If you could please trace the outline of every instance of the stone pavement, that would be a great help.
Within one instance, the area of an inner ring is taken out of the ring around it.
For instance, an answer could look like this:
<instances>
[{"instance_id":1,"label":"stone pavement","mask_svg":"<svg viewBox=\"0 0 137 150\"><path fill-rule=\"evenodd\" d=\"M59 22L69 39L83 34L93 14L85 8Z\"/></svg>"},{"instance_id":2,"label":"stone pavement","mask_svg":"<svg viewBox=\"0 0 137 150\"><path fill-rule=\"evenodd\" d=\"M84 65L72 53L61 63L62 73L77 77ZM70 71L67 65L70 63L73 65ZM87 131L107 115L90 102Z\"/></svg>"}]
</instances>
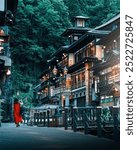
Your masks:
<instances>
[{"instance_id":1,"label":"stone pavement","mask_svg":"<svg viewBox=\"0 0 137 150\"><path fill-rule=\"evenodd\" d=\"M83 133L79 132L74 132L70 130L65 131L64 128L52 128L31 126L23 125L23 123L20 127L16 128L14 124L10 124L9 123L5 124L2 124L2 127L0 127L0 150L119 150L119 143L116 142L108 139L100 138L90 135L84 135Z\"/></svg>"}]
</instances>

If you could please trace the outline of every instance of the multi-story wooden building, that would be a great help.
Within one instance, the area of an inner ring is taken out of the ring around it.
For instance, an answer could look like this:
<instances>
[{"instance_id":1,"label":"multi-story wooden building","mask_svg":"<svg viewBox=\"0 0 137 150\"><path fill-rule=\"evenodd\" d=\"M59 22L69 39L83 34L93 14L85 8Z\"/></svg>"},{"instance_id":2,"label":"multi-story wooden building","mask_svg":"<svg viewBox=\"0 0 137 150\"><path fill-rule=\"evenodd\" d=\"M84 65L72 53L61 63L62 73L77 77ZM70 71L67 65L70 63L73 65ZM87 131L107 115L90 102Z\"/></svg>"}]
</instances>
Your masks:
<instances>
[{"instance_id":1,"label":"multi-story wooden building","mask_svg":"<svg viewBox=\"0 0 137 150\"><path fill-rule=\"evenodd\" d=\"M70 44L66 46L63 46L53 54L51 58L48 62L48 69L43 72L40 76L42 82L39 86L39 93L43 98L43 93L48 98L47 102L56 103L63 107L72 104L75 106L82 106L97 105L102 104L107 100L103 100L111 96L114 100L114 90L119 90L119 30L119 14L104 24L94 29L92 29L86 26L86 22L87 22L89 18L81 16L76 16L74 19L74 24L75 26L68 29L61 35L69 38ZM112 73L114 70L115 67L115 72L117 72L114 77ZM109 73L109 77L103 77L108 75ZM108 73L106 70L110 70ZM107 81L105 85L105 81Z\"/></svg>"},{"instance_id":2,"label":"multi-story wooden building","mask_svg":"<svg viewBox=\"0 0 137 150\"><path fill-rule=\"evenodd\" d=\"M100 105L104 106L108 106L119 105L120 103L120 16L118 15L116 16L106 23L102 25L95 29L106 29L112 31L108 35L100 39L97 43L98 45L102 45L104 48L104 57L102 61L95 66L94 67L93 69L95 78L94 77L94 82L96 85L96 90L99 95L100 103Z\"/></svg>"},{"instance_id":3,"label":"multi-story wooden building","mask_svg":"<svg viewBox=\"0 0 137 150\"><path fill-rule=\"evenodd\" d=\"M17 7L18 0L1 0L0 3L0 91L5 81L6 75L8 75L10 72L10 70L9 70L11 66L10 50L9 41L9 30L8 26L11 26L13 24L15 11L16 11Z\"/></svg>"},{"instance_id":4,"label":"multi-story wooden building","mask_svg":"<svg viewBox=\"0 0 137 150\"><path fill-rule=\"evenodd\" d=\"M13 24L15 12L17 8L18 0L0 0L0 105L1 105L6 108L8 107L4 105L8 105L7 101L8 103L8 101L12 102L10 100L12 93L9 86L10 80L10 78L8 78L10 74L11 62L10 44L8 43L10 42L9 27L10 26ZM8 120L9 111L8 113L6 109L5 111L2 112L3 119ZM0 107L1 110L1 106Z\"/></svg>"}]
</instances>

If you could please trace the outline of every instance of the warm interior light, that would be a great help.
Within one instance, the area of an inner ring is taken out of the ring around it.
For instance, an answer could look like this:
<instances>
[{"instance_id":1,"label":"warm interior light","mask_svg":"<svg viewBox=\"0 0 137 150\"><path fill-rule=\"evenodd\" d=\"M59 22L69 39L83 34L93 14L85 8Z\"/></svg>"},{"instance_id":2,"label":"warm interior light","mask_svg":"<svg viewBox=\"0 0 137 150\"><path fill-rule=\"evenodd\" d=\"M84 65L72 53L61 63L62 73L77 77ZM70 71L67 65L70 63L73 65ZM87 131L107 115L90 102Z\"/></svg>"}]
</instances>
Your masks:
<instances>
[{"instance_id":1,"label":"warm interior light","mask_svg":"<svg viewBox=\"0 0 137 150\"><path fill-rule=\"evenodd\" d=\"M116 91L117 93L118 90L115 86L114 91Z\"/></svg>"},{"instance_id":2,"label":"warm interior light","mask_svg":"<svg viewBox=\"0 0 137 150\"><path fill-rule=\"evenodd\" d=\"M2 35L3 37L4 33L4 32L1 28L0 31L0 35Z\"/></svg>"},{"instance_id":3,"label":"warm interior light","mask_svg":"<svg viewBox=\"0 0 137 150\"><path fill-rule=\"evenodd\" d=\"M12 72L8 69L6 73L6 75L10 75L11 73Z\"/></svg>"},{"instance_id":4,"label":"warm interior light","mask_svg":"<svg viewBox=\"0 0 137 150\"><path fill-rule=\"evenodd\" d=\"M0 42L4 42L4 39L0 39Z\"/></svg>"},{"instance_id":5,"label":"warm interior light","mask_svg":"<svg viewBox=\"0 0 137 150\"><path fill-rule=\"evenodd\" d=\"M68 70L66 66L64 68L64 74L66 75L68 72Z\"/></svg>"},{"instance_id":6,"label":"warm interior light","mask_svg":"<svg viewBox=\"0 0 137 150\"><path fill-rule=\"evenodd\" d=\"M0 47L0 54L3 49L3 47Z\"/></svg>"},{"instance_id":7,"label":"warm interior light","mask_svg":"<svg viewBox=\"0 0 137 150\"><path fill-rule=\"evenodd\" d=\"M91 42L90 45L91 46L94 44Z\"/></svg>"},{"instance_id":8,"label":"warm interior light","mask_svg":"<svg viewBox=\"0 0 137 150\"><path fill-rule=\"evenodd\" d=\"M66 55L67 54L63 53L63 57L66 57Z\"/></svg>"},{"instance_id":9,"label":"warm interior light","mask_svg":"<svg viewBox=\"0 0 137 150\"><path fill-rule=\"evenodd\" d=\"M68 38L71 38L72 36L73 35L69 35Z\"/></svg>"},{"instance_id":10,"label":"warm interior light","mask_svg":"<svg viewBox=\"0 0 137 150\"><path fill-rule=\"evenodd\" d=\"M63 94L62 96L62 100L65 100L65 96Z\"/></svg>"},{"instance_id":11,"label":"warm interior light","mask_svg":"<svg viewBox=\"0 0 137 150\"><path fill-rule=\"evenodd\" d=\"M100 73L103 75L106 73L102 72Z\"/></svg>"},{"instance_id":12,"label":"warm interior light","mask_svg":"<svg viewBox=\"0 0 137 150\"><path fill-rule=\"evenodd\" d=\"M60 73L60 76L63 77L63 75L64 74Z\"/></svg>"},{"instance_id":13,"label":"warm interior light","mask_svg":"<svg viewBox=\"0 0 137 150\"><path fill-rule=\"evenodd\" d=\"M54 66L53 73L55 75L57 75L57 71L58 71L56 67L57 66Z\"/></svg>"}]
</instances>

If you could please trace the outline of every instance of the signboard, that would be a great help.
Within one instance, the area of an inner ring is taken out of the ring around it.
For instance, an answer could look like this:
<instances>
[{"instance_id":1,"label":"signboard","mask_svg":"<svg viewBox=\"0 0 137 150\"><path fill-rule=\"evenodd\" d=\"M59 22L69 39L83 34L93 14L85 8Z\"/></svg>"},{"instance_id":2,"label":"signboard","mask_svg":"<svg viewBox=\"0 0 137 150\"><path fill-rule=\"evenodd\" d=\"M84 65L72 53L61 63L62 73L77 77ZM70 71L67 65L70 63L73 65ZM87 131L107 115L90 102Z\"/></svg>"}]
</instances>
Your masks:
<instances>
[{"instance_id":1,"label":"signboard","mask_svg":"<svg viewBox=\"0 0 137 150\"><path fill-rule=\"evenodd\" d=\"M5 11L5 0L0 0L0 11Z\"/></svg>"},{"instance_id":2,"label":"signboard","mask_svg":"<svg viewBox=\"0 0 137 150\"><path fill-rule=\"evenodd\" d=\"M113 98L104 98L106 99L102 99L101 102L102 103L108 103L113 101Z\"/></svg>"}]
</instances>

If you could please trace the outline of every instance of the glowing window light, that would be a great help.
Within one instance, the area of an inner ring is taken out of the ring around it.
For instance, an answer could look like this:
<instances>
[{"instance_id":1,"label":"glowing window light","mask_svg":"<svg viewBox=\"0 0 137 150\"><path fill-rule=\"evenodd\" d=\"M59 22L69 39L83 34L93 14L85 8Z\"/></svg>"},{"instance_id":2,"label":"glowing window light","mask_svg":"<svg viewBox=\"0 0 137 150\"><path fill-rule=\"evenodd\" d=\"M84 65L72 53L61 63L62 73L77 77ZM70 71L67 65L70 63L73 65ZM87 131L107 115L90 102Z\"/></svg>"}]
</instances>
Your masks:
<instances>
[{"instance_id":1,"label":"glowing window light","mask_svg":"<svg viewBox=\"0 0 137 150\"><path fill-rule=\"evenodd\" d=\"M11 73L10 69L8 69L6 73L6 75L10 75Z\"/></svg>"}]
</instances>

